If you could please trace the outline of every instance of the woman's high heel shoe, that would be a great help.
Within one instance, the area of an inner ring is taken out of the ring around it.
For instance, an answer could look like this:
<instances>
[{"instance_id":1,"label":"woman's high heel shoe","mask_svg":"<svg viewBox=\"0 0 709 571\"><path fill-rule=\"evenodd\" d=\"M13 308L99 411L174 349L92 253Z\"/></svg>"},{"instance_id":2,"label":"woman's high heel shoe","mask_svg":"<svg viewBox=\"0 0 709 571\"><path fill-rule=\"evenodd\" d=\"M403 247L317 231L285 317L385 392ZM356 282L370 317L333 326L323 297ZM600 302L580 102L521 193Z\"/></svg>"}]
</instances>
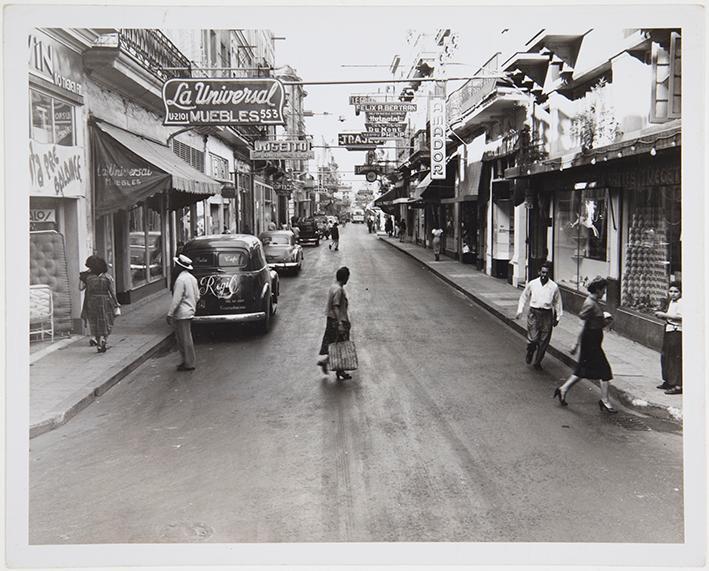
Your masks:
<instances>
[{"instance_id":1,"label":"woman's high heel shoe","mask_svg":"<svg viewBox=\"0 0 709 571\"><path fill-rule=\"evenodd\" d=\"M559 388L557 388L554 393L553 398L558 398L561 405L563 406L567 406L567 402L566 401L564 396L563 398Z\"/></svg>"},{"instance_id":2,"label":"woman's high heel shoe","mask_svg":"<svg viewBox=\"0 0 709 571\"><path fill-rule=\"evenodd\" d=\"M601 400L598 401L600 411L610 414L615 414L619 411L611 407L609 407Z\"/></svg>"},{"instance_id":3,"label":"woman's high heel shoe","mask_svg":"<svg viewBox=\"0 0 709 571\"><path fill-rule=\"evenodd\" d=\"M338 371L336 374L337 379L342 380L348 380L352 379L352 376L343 371Z\"/></svg>"}]
</instances>

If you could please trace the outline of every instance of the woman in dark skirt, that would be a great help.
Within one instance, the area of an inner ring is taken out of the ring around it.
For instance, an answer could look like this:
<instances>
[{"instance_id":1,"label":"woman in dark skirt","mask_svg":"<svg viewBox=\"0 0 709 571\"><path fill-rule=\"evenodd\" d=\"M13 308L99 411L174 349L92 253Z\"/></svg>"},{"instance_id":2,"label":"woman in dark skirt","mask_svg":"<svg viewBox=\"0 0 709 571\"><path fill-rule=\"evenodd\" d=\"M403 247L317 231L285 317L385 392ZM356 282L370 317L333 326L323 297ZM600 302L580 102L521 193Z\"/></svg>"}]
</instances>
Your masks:
<instances>
[{"instance_id":1,"label":"woman in dark skirt","mask_svg":"<svg viewBox=\"0 0 709 571\"><path fill-rule=\"evenodd\" d=\"M319 353L321 357L317 362L326 375L328 372L328 359L329 345L338 341L348 340L351 326L348 314L348 299L343 286L348 282L350 274L349 268L343 266L336 271L336 283L329 288L326 312L327 322ZM337 380L345 380L353 378L343 370L336 370Z\"/></svg>"},{"instance_id":2,"label":"woman in dark skirt","mask_svg":"<svg viewBox=\"0 0 709 571\"><path fill-rule=\"evenodd\" d=\"M666 321L661 357L661 366L663 383L656 388L665 390L665 394L682 394L682 307L681 298L682 294L681 283L677 281L672 281L669 286L668 293L669 303L666 311L655 311L655 316Z\"/></svg>"},{"instance_id":3,"label":"woman in dark skirt","mask_svg":"<svg viewBox=\"0 0 709 571\"><path fill-rule=\"evenodd\" d=\"M119 306L116 296L113 280L108 272L107 264L103 259L97 256L90 256L86 261L86 265L89 269L88 273L83 274L82 281L85 287L85 297L81 317L84 322L88 322L91 334L95 340L98 352L103 354L107 349L107 339L111 331L114 321L114 311Z\"/></svg>"},{"instance_id":4,"label":"woman in dark skirt","mask_svg":"<svg viewBox=\"0 0 709 571\"><path fill-rule=\"evenodd\" d=\"M578 363L574 372L563 385L555 390L554 397L559 399L562 406L566 406L566 395L572 386L583 378L600 380L601 398L598 402L600 410L612 414L617 413L609 401L609 382L613 377L611 369L602 347L603 335L603 329L612 321L612 317L603 311L599 303L607 288L607 280L601 277L596 277L586 286L589 294L582 307L579 316L584 322L578 341L571 351L574 355L580 344L580 353Z\"/></svg>"}]
</instances>

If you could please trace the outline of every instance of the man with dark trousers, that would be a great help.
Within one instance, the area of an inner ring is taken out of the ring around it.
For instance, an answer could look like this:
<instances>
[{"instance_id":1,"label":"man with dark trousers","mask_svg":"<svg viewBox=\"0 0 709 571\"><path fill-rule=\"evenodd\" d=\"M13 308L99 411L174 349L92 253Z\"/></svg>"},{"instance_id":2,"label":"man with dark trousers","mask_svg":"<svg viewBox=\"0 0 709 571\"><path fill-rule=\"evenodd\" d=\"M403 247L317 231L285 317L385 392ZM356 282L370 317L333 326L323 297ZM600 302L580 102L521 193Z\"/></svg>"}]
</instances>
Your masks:
<instances>
[{"instance_id":1,"label":"man with dark trousers","mask_svg":"<svg viewBox=\"0 0 709 571\"><path fill-rule=\"evenodd\" d=\"M528 282L521 295L519 301L516 319L521 317L526 303L529 302L529 308L527 320L527 332L528 342L525 361L528 365L534 361L534 369L541 369L541 363L550 341L553 328L558 324L563 312L560 292L557 284L550 279L551 262L545 260L540 269L539 277Z\"/></svg>"}]
</instances>

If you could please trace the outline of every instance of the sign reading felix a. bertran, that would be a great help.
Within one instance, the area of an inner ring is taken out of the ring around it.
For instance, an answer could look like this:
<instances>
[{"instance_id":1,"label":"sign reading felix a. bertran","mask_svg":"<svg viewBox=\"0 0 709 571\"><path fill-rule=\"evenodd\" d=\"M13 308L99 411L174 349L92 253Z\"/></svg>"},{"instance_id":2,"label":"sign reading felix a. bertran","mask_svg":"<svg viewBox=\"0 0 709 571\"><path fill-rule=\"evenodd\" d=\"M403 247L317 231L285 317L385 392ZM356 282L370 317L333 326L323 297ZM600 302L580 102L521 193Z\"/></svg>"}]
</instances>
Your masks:
<instances>
[{"instance_id":1,"label":"sign reading felix a. bertran","mask_svg":"<svg viewBox=\"0 0 709 571\"><path fill-rule=\"evenodd\" d=\"M273 125L285 123L283 112L285 93L283 85L279 80L270 78L256 79L194 79L178 78L166 81L163 85L162 97L165 108L164 126L254 125Z\"/></svg>"}]
</instances>

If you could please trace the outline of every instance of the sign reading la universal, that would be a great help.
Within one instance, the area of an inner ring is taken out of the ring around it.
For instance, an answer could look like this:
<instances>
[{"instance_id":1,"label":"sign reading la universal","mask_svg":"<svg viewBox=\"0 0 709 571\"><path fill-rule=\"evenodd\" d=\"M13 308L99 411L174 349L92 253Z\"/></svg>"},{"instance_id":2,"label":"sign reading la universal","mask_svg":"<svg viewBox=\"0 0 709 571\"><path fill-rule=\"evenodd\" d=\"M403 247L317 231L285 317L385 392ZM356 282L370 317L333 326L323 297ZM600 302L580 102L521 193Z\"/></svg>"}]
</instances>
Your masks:
<instances>
[{"instance_id":1,"label":"sign reading la universal","mask_svg":"<svg viewBox=\"0 0 709 571\"><path fill-rule=\"evenodd\" d=\"M273 159L282 160L306 160L314 158L311 142L306 140L280 140L270 141L258 140L254 141L254 150L249 151L251 160L269 160Z\"/></svg>"},{"instance_id":2,"label":"sign reading la universal","mask_svg":"<svg viewBox=\"0 0 709 571\"><path fill-rule=\"evenodd\" d=\"M164 83L162 93L165 110L164 126L265 125L285 124L283 113L285 94L283 85L279 80L270 78L258 79L169 79Z\"/></svg>"},{"instance_id":3,"label":"sign reading la universal","mask_svg":"<svg viewBox=\"0 0 709 571\"><path fill-rule=\"evenodd\" d=\"M445 98L441 97L435 97L431 99L429 111L430 129L430 147L431 179L446 179L446 113Z\"/></svg>"},{"instance_id":4,"label":"sign reading la universal","mask_svg":"<svg viewBox=\"0 0 709 571\"><path fill-rule=\"evenodd\" d=\"M361 111L380 114L399 114L409 112L415 112L417 108L416 103L359 103L355 105L355 111Z\"/></svg>"},{"instance_id":5,"label":"sign reading la universal","mask_svg":"<svg viewBox=\"0 0 709 571\"><path fill-rule=\"evenodd\" d=\"M384 143L384 139L377 137L373 137L368 133L338 133L338 145L347 147L353 149L372 149L379 145Z\"/></svg>"}]
</instances>

